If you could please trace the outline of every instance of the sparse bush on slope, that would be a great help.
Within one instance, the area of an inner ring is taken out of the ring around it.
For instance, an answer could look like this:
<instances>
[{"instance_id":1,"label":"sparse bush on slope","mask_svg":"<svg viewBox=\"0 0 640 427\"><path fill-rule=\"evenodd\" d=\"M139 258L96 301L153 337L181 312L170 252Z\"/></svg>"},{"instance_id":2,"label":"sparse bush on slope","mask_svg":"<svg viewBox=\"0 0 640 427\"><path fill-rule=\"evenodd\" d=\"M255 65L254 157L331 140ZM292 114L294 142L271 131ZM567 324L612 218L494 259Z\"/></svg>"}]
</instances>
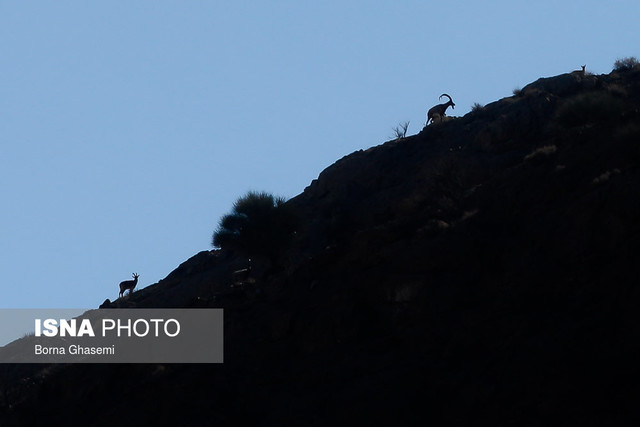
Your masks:
<instances>
[{"instance_id":1,"label":"sparse bush on slope","mask_svg":"<svg viewBox=\"0 0 640 427\"><path fill-rule=\"evenodd\" d=\"M297 227L298 220L291 207L287 205L285 199L265 192L249 192L234 203L232 211L221 218L217 229L214 233L212 242L213 246L237 251L247 256L263 256L274 260L279 254L290 242Z\"/></svg>"},{"instance_id":2,"label":"sparse bush on slope","mask_svg":"<svg viewBox=\"0 0 640 427\"><path fill-rule=\"evenodd\" d=\"M471 110L471 112L478 112L480 111L485 107L481 104L476 102L472 105Z\"/></svg>"},{"instance_id":3,"label":"sparse bush on slope","mask_svg":"<svg viewBox=\"0 0 640 427\"><path fill-rule=\"evenodd\" d=\"M636 68L640 68L640 62L634 57L629 57L625 58L622 58L615 61L613 71L628 71Z\"/></svg>"},{"instance_id":4,"label":"sparse bush on slope","mask_svg":"<svg viewBox=\"0 0 640 427\"><path fill-rule=\"evenodd\" d=\"M392 129L393 129L394 134L392 138L398 140L406 137L407 129L408 131L409 121L400 124Z\"/></svg>"}]
</instances>

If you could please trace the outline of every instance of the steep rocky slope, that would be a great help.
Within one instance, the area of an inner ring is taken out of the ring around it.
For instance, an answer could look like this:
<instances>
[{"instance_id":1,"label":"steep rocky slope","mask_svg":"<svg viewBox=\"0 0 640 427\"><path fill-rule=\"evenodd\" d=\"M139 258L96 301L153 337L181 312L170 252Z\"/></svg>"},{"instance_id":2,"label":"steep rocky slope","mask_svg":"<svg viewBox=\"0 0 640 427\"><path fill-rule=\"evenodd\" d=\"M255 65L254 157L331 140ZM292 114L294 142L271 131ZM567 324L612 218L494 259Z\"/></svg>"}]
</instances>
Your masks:
<instances>
[{"instance_id":1,"label":"steep rocky slope","mask_svg":"<svg viewBox=\"0 0 640 427\"><path fill-rule=\"evenodd\" d=\"M536 81L515 95L424 129L418 134L350 154L323 171L300 195L290 201L304 221L280 269L256 263L252 283L241 290L231 287L233 270L244 267L246 260L221 251L206 251L192 257L162 281L104 307L221 307L225 309L225 364L217 365L2 366L0 416L8 426L41 419L84 420L91 425L191 422L195 425L248 422L263 425L385 422L470 425L481 421L510 425L538 425L552 420L584 424L633 425L638 394L639 370L634 359L640 343L638 265L640 251L640 71L595 75L566 74Z\"/></svg>"}]
</instances>

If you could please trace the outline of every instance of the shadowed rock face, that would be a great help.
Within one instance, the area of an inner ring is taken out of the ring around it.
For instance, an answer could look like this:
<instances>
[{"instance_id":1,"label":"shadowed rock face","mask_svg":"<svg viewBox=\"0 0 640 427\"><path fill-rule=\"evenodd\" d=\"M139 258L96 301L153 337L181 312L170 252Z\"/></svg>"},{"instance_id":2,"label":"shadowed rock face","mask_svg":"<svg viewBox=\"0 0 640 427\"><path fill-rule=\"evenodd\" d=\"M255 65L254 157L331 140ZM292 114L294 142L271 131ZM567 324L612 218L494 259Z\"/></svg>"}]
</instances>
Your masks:
<instances>
[{"instance_id":1,"label":"shadowed rock face","mask_svg":"<svg viewBox=\"0 0 640 427\"><path fill-rule=\"evenodd\" d=\"M40 419L83 420L102 426L117 420L135 423L225 422L274 425L389 422L401 424L417 419L470 426L480 419L520 425L561 419L580 424L625 424L637 402L638 367L632 358L640 343L636 312L640 302L637 267L640 250L640 74L634 71L600 76L563 75L539 80L523 88L519 95L499 100L465 116L427 127L417 135L352 153L329 167L291 202L304 221L279 271L258 260L253 264L251 285L232 289L233 272L246 266L246 260L229 253L207 250L186 261L164 280L104 307L225 307L225 361L224 365L0 366L0 416L7 424L35 422Z\"/></svg>"}]
</instances>

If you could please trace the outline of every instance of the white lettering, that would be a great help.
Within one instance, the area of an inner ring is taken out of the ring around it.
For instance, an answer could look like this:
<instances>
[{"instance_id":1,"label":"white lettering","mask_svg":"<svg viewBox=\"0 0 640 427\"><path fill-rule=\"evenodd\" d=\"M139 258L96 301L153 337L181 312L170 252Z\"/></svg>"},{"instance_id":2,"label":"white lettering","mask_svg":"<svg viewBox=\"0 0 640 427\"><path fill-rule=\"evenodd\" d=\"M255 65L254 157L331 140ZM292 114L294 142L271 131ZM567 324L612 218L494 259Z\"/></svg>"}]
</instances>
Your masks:
<instances>
[{"instance_id":1,"label":"white lettering","mask_svg":"<svg viewBox=\"0 0 640 427\"><path fill-rule=\"evenodd\" d=\"M110 319L103 319L102 322L102 328L103 332L102 335L103 337L106 336L106 331L115 329L116 322L114 320ZM110 325L108 328L107 325L107 321Z\"/></svg>"},{"instance_id":2,"label":"white lettering","mask_svg":"<svg viewBox=\"0 0 640 427\"><path fill-rule=\"evenodd\" d=\"M68 346L69 354L74 355L115 355L115 345L108 347L100 347L73 345Z\"/></svg>"},{"instance_id":3,"label":"white lettering","mask_svg":"<svg viewBox=\"0 0 640 427\"><path fill-rule=\"evenodd\" d=\"M139 337L143 337L147 335L149 331L149 326L148 322L144 319L139 319L134 322L134 333ZM145 325L145 329L144 333L139 333L137 329L137 325L139 324L142 323Z\"/></svg>"},{"instance_id":4,"label":"white lettering","mask_svg":"<svg viewBox=\"0 0 640 427\"><path fill-rule=\"evenodd\" d=\"M118 319L118 337L121 337L120 332L122 329L126 329L127 331L127 336L130 337L131 335L131 320L127 318L127 322L126 326L122 326L120 323L120 320L122 319Z\"/></svg>"},{"instance_id":5,"label":"white lettering","mask_svg":"<svg viewBox=\"0 0 640 427\"><path fill-rule=\"evenodd\" d=\"M170 337L174 337L178 335L180 332L180 323L175 319L170 319L166 321L164 329L166 335ZM171 322L175 323L176 327L176 330L174 334L170 334L168 330L168 326L170 322Z\"/></svg>"},{"instance_id":6,"label":"white lettering","mask_svg":"<svg viewBox=\"0 0 640 427\"><path fill-rule=\"evenodd\" d=\"M34 347L34 354L37 355L64 355L66 354L65 349L64 347L44 347L40 344L36 344Z\"/></svg>"},{"instance_id":7,"label":"white lettering","mask_svg":"<svg viewBox=\"0 0 640 427\"><path fill-rule=\"evenodd\" d=\"M93 337L95 335L89 319L83 319L80 325L80 329L77 331L76 324L76 319L67 320L65 319L60 319L59 323L56 319L45 319L43 323L40 319L35 319L35 336L39 337L43 335L50 337L54 337L59 335L62 337L68 336L73 337L87 335Z\"/></svg>"},{"instance_id":8,"label":"white lettering","mask_svg":"<svg viewBox=\"0 0 640 427\"><path fill-rule=\"evenodd\" d=\"M159 337L163 334L169 337L174 337L178 335L181 329L180 324L176 319L169 319L165 321L164 319L137 319L132 323L132 319L102 319L102 336L107 336L108 331L117 331L117 337L126 336L131 337L132 333L138 337L145 337L151 335L155 337Z\"/></svg>"},{"instance_id":9,"label":"white lettering","mask_svg":"<svg viewBox=\"0 0 640 427\"><path fill-rule=\"evenodd\" d=\"M159 333L158 324L164 321L163 319L150 319L150 322L155 324L155 336L157 337Z\"/></svg>"},{"instance_id":10,"label":"white lettering","mask_svg":"<svg viewBox=\"0 0 640 427\"><path fill-rule=\"evenodd\" d=\"M57 323L55 319L46 319L43 323L44 329L45 327L44 335L48 337L52 337L56 336L58 332Z\"/></svg>"},{"instance_id":11,"label":"white lettering","mask_svg":"<svg viewBox=\"0 0 640 427\"><path fill-rule=\"evenodd\" d=\"M78 334L79 337L86 335L93 337L95 336L92 326L89 319L82 319L82 320Z\"/></svg>"},{"instance_id":12,"label":"white lettering","mask_svg":"<svg viewBox=\"0 0 640 427\"><path fill-rule=\"evenodd\" d=\"M60 336L64 337L65 335L66 337L69 333L69 336L75 336L76 328L76 319L71 319L70 321L64 320L66 319L61 319L59 324L60 328L59 327Z\"/></svg>"}]
</instances>

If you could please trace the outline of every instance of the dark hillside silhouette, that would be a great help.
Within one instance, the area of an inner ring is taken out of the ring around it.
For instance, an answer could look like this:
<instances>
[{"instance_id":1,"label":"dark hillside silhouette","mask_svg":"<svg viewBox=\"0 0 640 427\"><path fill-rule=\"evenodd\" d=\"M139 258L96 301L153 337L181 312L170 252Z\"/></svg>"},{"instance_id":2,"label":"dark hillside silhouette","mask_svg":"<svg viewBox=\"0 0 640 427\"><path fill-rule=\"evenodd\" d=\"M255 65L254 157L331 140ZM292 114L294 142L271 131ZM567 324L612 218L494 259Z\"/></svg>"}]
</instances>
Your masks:
<instances>
[{"instance_id":1,"label":"dark hillside silhouette","mask_svg":"<svg viewBox=\"0 0 640 427\"><path fill-rule=\"evenodd\" d=\"M0 366L0 425L27 425L45 420L94 425L181 425L187 420L194 425L361 425L386 423L432 425L636 425L637 419L640 282L640 70L635 66L603 75L572 73L537 80L511 96L473 110L470 114L427 125L420 133L352 153L325 169L300 195L285 203L302 219L281 257L283 267L276 272L252 264L250 288L234 288L234 272L247 267L247 257L225 249L197 253L164 279L105 307L221 307L225 309L225 364L219 365L107 365Z\"/></svg>"}]
</instances>

